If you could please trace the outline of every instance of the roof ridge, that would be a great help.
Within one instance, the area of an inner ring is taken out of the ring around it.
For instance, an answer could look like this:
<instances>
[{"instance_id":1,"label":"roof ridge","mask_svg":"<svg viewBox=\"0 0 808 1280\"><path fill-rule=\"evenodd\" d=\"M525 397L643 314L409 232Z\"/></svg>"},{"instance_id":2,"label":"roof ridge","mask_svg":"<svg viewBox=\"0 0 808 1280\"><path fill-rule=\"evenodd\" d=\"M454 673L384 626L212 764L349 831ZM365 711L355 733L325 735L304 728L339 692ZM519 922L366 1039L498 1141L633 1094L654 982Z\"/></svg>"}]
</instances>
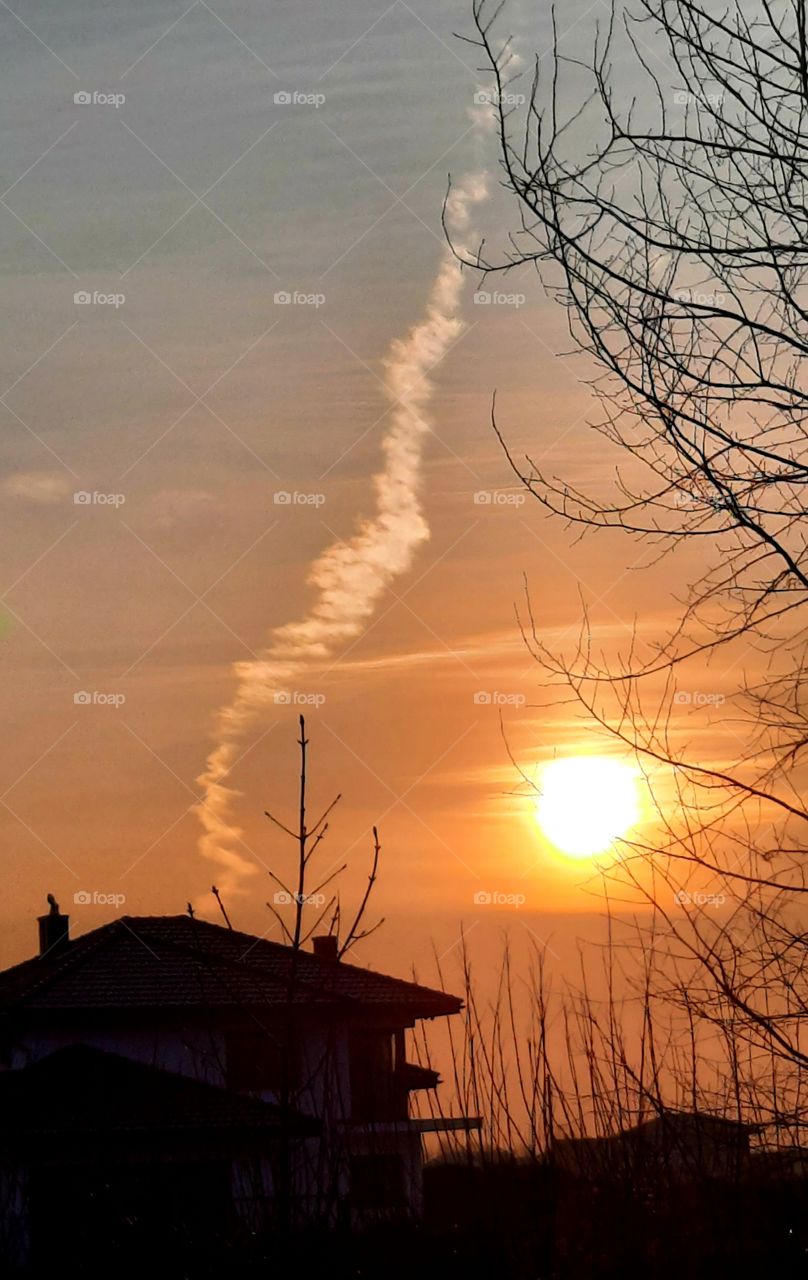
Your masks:
<instances>
[{"instance_id":1,"label":"roof ridge","mask_svg":"<svg viewBox=\"0 0 808 1280\"><path fill-rule=\"evenodd\" d=\"M409 978L398 978L395 974L384 973L372 968L364 969L350 961L340 960L341 969L360 974L372 974L377 978L384 978L385 982L394 982L413 991L425 992L433 996L443 996L453 1000L461 998L437 987L425 987L423 983L417 982ZM276 942L271 938L260 938L254 933L246 933L241 929L228 929L212 920L197 920L195 915L193 923L212 929L226 937L236 933L238 937L245 938L255 945L270 947L284 955L291 954L292 949L283 942ZM335 961L317 955L312 951L303 951L301 946L297 956L302 956L304 963L324 973L329 973ZM189 919L186 915L149 915L145 916L129 916L129 919L164 920Z\"/></svg>"},{"instance_id":2,"label":"roof ridge","mask_svg":"<svg viewBox=\"0 0 808 1280\"><path fill-rule=\"evenodd\" d=\"M411 991L416 991L440 997L459 999L442 989L426 986L419 982L385 973L372 967L364 968L353 963L340 960L341 970L363 975L372 975L404 987ZM193 917L193 927L203 927L214 931L219 935L226 937L235 935L248 941L253 944L250 950L254 949L256 945L265 946L284 955L291 955L292 949L288 945L239 930L223 926L213 921L201 920ZM306 951L301 948L297 951L299 958L303 958L304 963L324 974L331 972L335 963L332 959L320 957L311 951ZM126 917L131 920L163 921L168 920L190 920L187 915Z\"/></svg>"},{"instance_id":3,"label":"roof ridge","mask_svg":"<svg viewBox=\"0 0 808 1280\"><path fill-rule=\"evenodd\" d=\"M243 956L235 959L227 956L213 955L202 948L197 952L190 941L164 936L160 943L171 950L209 961L204 967L212 969L214 967L247 970L264 984L270 983L282 988L285 984L283 979L247 962ZM215 930L224 937L235 935L253 941L265 941L237 930L231 930L207 921L199 922ZM158 921L169 920L189 920L187 916L182 915L170 917L126 917L131 921L145 919ZM299 985L317 994L317 989L314 984L299 978ZM351 1002L352 997L333 992L334 1000ZM286 956L291 950L279 944L269 944L279 949ZM138 937L136 931L131 929L133 936ZM194 920L194 928L198 924Z\"/></svg>"}]
</instances>

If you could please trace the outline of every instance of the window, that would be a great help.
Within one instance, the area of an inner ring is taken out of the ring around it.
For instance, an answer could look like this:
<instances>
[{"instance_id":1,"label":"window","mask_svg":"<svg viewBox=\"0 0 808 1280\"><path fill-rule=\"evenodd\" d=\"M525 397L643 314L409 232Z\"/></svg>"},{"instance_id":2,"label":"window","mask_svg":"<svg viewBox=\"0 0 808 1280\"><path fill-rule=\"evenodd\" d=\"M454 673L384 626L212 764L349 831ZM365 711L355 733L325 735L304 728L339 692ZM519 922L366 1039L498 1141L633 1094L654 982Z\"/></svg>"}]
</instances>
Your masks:
<instances>
[{"instance_id":1,"label":"window","mask_svg":"<svg viewBox=\"0 0 808 1280\"><path fill-rule=\"evenodd\" d=\"M397 1113L395 1081L393 1070L393 1038L390 1031L363 1028L350 1031L349 1049L350 1055L351 1110L353 1119L379 1121L401 1118Z\"/></svg>"}]
</instances>

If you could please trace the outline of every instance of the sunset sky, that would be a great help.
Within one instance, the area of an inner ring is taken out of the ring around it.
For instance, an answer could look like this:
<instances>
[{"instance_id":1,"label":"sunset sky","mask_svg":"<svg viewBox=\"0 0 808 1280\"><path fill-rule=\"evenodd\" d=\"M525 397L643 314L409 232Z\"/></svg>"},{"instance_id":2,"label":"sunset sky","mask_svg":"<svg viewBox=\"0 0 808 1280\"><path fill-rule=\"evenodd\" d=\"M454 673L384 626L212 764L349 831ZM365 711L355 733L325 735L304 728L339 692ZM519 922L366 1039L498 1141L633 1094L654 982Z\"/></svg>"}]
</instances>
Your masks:
<instances>
[{"instance_id":1,"label":"sunset sky","mask_svg":"<svg viewBox=\"0 0 808 1280\"><path fill-rule=\"evenodd\" d=\"M393 408L384 385L385 356L422 318L445 248L440 216L448 180L486 169L493 195L472 212L478 235L501 247L517 215L499 189L495 140L475 123L475 94L491 85L475 50L455 37L472 31L466 0L342 0L340 5L183 0L116 8L86 0L66 14L56 0L31 0L0 11L3 104L16 120L2 142L0 242L5 280L2 356L3 659L2 840L5 862L0 961L5 966L34 950L34 920L53 891L80 933L120 913L182 912L189 900L216 920L204 897L223 869L200 855L199 786L220 710L234 699L234 664L255 658L273 629L305 617L313 599L309 564L374 513L374 482ZM262 814L266 808L295 821L297 714L307 713L313 813L342 791L320 865L351 864L342 882L346 909L362 894L375 822L384 847L375 910L390 922L356 959L428 969L431 939L445 952L462 922L484 933L507 924L568 947L599 908L590 864L563 857L541 834L501 736L528 774L554 757L613 749L568 708L547 706L514 616L526 575L543 639L562 650L575 642L585 597L598 644L614 654L637 625L642 638L659 637L674 616L673 592L694 573L695 557L644 570L654 551L615 534L582 541L519 491L489 424L492 394L511 450L582 486L608 487L617 459L586 426L595 411L587 362L573 355L564 315L528 269L492 284L511 300L476 304L470 272L461 305L465 327L434 371L420 498L431 536L384 592L359 635L307 670L249 729L232 776L246 858L256 870L228 889L227 907L237 927L276 937L265 901L274 891L265 866L289 872L293 851ZM721 759L722 740L709 707L674 707L705 759ZM509 24L526 59L548 50L549 11L534 5L529 25L514 5ZM573 0L561 17L571 52L582 52L606 6ZM475 903L480 892L522 898L520 906ZM704 686L723 690L721 662Z\"/></svg>"}]
</instances>

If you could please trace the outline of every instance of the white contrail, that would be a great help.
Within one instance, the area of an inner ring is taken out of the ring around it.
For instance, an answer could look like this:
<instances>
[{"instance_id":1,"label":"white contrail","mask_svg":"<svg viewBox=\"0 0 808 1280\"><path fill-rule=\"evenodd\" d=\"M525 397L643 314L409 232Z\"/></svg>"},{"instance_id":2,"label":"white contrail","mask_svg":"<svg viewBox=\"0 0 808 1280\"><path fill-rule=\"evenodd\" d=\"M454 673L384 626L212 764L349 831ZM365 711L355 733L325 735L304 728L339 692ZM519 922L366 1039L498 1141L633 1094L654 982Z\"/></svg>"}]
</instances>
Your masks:
<instances>
[{"instance_id":1,"label":"white contrail","mask_svg":"<svg viewBox=\"0 0 808 1280\"><path fill-rule=\"evenodd\" d=\"M447 245L422 319L405 338L393 341L385 362L385 384L394 404L390 427L383 439L384 466L374 477L376 509L348 542L334 542L313 564L307 579L318 593L306 618L272 631L269 645L253 660L233 664L238 683L233 701L218 712L216 745L199 780L205 791L198 809L203 828L199 852L225 869L220 881L223 890L239 892L244 878L255 873L258 868L239 851L243 831L231 822L232 801L239 793L225 783L247 731L274 706L274 695L302 670L331 656L335 645L357 636L389 582L410 568L417 548L431 535L419 501L424 439L430 430L427 413L433 390L429 375L465 327L459 313L464 273L455 253ZM450 193L445 216L456 249L464 247L471 208L487 193L484 175L469 175Z\"/></svg>"}]
</instances>

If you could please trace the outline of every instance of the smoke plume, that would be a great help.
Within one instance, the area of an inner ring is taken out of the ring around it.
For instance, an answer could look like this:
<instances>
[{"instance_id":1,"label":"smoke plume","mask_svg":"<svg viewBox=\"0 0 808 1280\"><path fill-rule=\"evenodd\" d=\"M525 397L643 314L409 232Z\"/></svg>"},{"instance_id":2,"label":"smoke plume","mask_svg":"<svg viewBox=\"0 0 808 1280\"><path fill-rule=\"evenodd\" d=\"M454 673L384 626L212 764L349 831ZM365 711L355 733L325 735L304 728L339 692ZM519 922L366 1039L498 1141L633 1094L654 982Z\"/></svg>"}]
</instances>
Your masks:
<instances>
[{"instance_id":1,"label":"smoke plume","mask_svg":"<svg viewBox=\"0 0 808 1280\"><path fill-rule=\"evenodd\" d=\"M428 415L433 389L430 376L465 327L459 313L464 274L455 253L446 247L421 321L405 337L392 343L384 363L384 382L394 405L382 446L384 463L373 479L376 514L362 522L350 541L333 543L313 564L307 577L316 594L307 617L274 630L267 646L256 659L233 664L237 685L233 700L217 713L216 744L198 781L205 790L198 809L203 829L199 851L224 869L218 881L224 890L240 892L244 879L257 871L255 864L245 856L241 829L233 823L233 803L239 793L226 783L248 732L275 711L274 693L287 688L296 676L332 657L336 648L360 634L387 585L410 568L417 550L431 535L420 502L424 440L430 430ZM445 216L456 250L468 233L471 208L486 194L482 175L470 175L450 192Z\"/></svg>"}]
</instances>

